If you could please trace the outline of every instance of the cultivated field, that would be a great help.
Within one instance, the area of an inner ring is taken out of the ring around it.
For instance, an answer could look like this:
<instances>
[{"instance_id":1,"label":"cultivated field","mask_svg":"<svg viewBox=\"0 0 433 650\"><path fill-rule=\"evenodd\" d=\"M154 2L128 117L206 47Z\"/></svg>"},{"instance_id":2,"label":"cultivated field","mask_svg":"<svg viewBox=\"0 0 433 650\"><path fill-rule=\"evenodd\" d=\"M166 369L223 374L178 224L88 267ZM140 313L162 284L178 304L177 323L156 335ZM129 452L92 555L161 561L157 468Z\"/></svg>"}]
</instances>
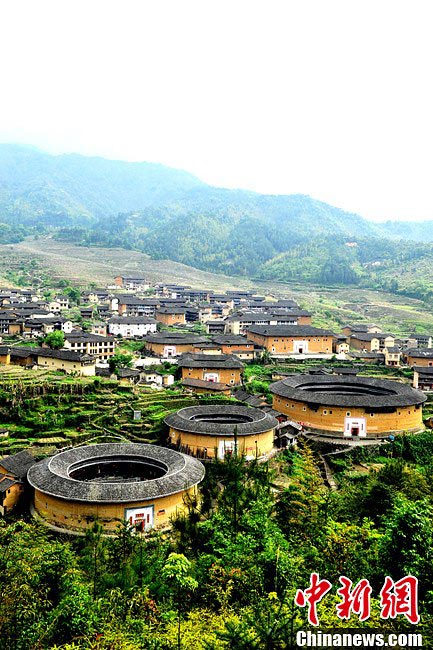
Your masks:
<instances>
[{"instance_id":1,"label":"cultivated field","mask_svg":"<svg viewBox=\"0 0 433 650\"><path fill-rule=\"evenodd\" d=\"M276 296L294 298L305 308L312 310L315 314L314 325L336 328L347 322L366 320L377 323L397 334L410 334L415 328L420 332L433 332L433 310L419 300L366 289L333 287L307 287L295 283L263 282L209 273L178 263L166 260L153 260L143 253L121 249L111 249L75 246L47 238L27 240L18 244L0 246L0 281L4 286L12 285L6 274L12 269L17 270L32 263L37 264L37 272L53 280L65 279L74 284L85 286L92 282L104 286L112 283L116 274L138 272L146 275L152 283L169 282L222 291L229 289L254 289L261 294L271 293Z\"/></svg>"}]
</instances>

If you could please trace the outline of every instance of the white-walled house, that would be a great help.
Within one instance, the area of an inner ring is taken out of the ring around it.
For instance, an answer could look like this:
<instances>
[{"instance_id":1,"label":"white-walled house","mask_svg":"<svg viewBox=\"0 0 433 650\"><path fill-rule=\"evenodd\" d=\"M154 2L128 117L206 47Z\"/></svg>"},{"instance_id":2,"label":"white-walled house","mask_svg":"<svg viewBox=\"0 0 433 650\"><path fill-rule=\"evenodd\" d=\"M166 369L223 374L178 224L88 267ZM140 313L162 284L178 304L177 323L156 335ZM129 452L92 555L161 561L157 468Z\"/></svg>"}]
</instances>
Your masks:
<instances>
[{"instance_id":1,"label":"white-walled house","mask_svg":"<svg viewBox=\"0 0 433 650\"><path fill-rule=\"evenodd\" d=\"M150 333L155 333L157 330L157 322L155 319L142 316L114 316L108 320L108 333L115 336L121 336L125 338L138 337L142 337Z\"/></svg>"}]
</instances>

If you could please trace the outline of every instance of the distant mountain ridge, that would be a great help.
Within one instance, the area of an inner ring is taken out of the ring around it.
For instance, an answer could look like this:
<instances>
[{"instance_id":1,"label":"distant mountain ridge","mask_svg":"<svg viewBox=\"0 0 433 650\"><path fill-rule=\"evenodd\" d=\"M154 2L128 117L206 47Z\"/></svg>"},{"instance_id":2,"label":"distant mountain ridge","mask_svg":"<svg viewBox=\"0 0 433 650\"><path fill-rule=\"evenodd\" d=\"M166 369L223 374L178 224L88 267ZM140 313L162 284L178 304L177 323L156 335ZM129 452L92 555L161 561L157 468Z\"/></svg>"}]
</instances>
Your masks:
<instances>
[{"instance_id":1,"label":"distant mountain ridge","mask_svg":"<svg viewBox=\"0 0 433 650\"><path fill-rule=\"evenodd\" d=\"M186 191L200 185L201 181L187 172L176 170L154 163L136 163L107 160L103 158L82 156L78 154L51 155L25 146L0 144L0 217L20 218L30 223L35 219L58 226L65 225L56 222L56 218L63 217L70 222L82 219L95 219L113 215L122 212L144 208L148 205L159 204L181 195Z\"/></svg>"},{"instance_id":2,"label":"distant mountain ridge","mask_svg":"<svg viewBox=\"0 0 433 650\"><path fill-rule=\"evenodd\" d=\"M85 245L129 248L145 252L157 259L172 259L204 270L256 277L332 283L391 283L395 286L392 268L423 258L430 259L433 237L433 222L418 223L398 222L375 223L305 195L264 195L244 190L233 190L210 186L189 173L154 163L116 161L73 154L51 155L30 147L2 144L0 148L0 243L18 241L28 234L49 232L58 238ZM427 286L423 286L422 295L430 295L429 278Z\"/></svg>"}]
</instances>

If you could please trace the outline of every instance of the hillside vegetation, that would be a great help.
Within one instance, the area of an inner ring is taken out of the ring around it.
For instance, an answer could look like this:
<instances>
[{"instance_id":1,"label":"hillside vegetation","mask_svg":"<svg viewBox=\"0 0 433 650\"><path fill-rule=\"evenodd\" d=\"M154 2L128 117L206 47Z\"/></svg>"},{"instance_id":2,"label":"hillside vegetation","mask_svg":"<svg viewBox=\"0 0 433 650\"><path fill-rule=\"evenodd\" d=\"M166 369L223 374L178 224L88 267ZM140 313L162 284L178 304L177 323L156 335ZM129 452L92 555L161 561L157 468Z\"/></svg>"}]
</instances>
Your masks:
<instances>
[{"instance_id":1,"label":"hillside vegetation","mask_svg":"<svg viewBox=\"0 0 433 650\"><path fill-rule=\"evenodd\" d=\"M211 187L185 172L150 163L131 163L70 155L53 156L28 147L0 144L0 243L20 242L29 234L49 234L65 242L86 246L121 248L144 252L155 260L172 260L207 271L254 278L332 285L355 285L388 290L430 301L433 295L431 264L433 257L433 222L376 224L304 195L277 196Z\"/></svg>"}]
</instances>

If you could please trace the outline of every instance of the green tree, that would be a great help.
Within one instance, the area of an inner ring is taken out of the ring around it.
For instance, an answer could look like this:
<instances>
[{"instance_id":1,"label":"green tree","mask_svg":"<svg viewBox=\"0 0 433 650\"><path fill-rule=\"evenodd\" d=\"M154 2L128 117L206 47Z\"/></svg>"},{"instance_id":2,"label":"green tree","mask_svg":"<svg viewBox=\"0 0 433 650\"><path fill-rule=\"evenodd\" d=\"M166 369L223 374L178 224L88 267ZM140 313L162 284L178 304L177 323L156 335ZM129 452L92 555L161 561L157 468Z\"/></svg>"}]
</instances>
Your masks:
<instances>
[{"instance_id":1,"label":"green tree","mask_svg":"<svg viewBox=\"0 0 433 650\"><path fill-rule=\"evenodd\" d=\"M110 358L109 363L109 367L111 372L116 372L120 368L131 368L133 364L133 355L127 354L117 353Z\"/></svg>"},{"instance_id":2,"label":"green tree","mask_svg":"<svg viewBox=\"0 0 433 650\"><path fill-rule=\"evenodd\" d=\"M198 585L197 581L192 576L192 563L182 554L170 553L164 566L162 572L164 578L168 583L171 589L175 599L177 607L178 628L177 641L178 650L181 648L181 620L182 604L186 598L189 592L194 591Z\"/></svg>"},{"instance_id":3,"label":"green tree","mask_svg":"<svg viewBox=\"0 0 433 650\"><path fill-rule=\"evenodd\" d=\"M63 331L59 330L55 330L55 331L48 333L44 339L44 343L52 349L59 349L63 347L65 342L65 336Z\"/></svg>"}]
</instances>

